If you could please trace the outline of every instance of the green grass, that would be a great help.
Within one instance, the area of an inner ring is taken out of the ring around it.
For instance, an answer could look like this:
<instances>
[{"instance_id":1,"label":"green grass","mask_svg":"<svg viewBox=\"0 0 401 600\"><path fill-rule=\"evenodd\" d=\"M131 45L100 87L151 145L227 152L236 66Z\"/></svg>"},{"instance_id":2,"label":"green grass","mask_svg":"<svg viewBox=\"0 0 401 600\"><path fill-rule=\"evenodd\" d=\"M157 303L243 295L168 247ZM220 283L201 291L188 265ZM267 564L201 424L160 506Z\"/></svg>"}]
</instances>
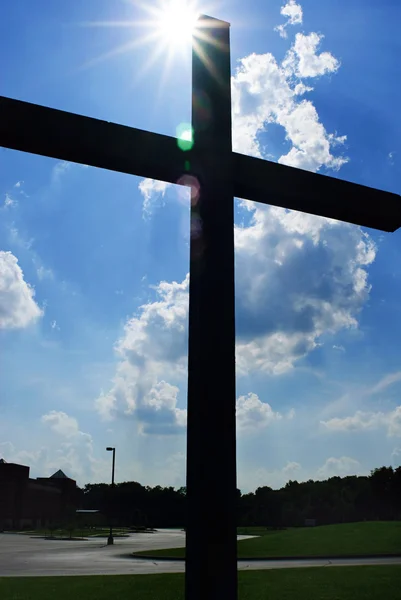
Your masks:
<instances>
[{"instance_id":1,"label":"green grass","mask_svg":"<svg viewBox=\"0 0 401 600\"><path fill-rule=\"evenodd\" d=\"M272 533L277 533L277 530L272 529L270 528L259 526L250 526L246 527L238 527L237 530L237 534L240 535L252 535L259 536L268 535Z\"/></svg>"},{"instance_id":2,"label":"green grass","mask_svg":"<svg viewBox=\"0 0 401 600\"><path fill-rule=\"evenodd\" d=\"M383 554L401 554L401 522L361 522L308 528L295 528L279 531L267 531L265 535L257 538L238 541L238 558L252 558L298 556L352 555ZM174 549L139 552L137 554L155 557L162 556L181 558L185 556L185 548L172 548Z\"/></svg>"},{"instance_id":3,"label":"green grass","mask_svg":"<svg viewBox=\"0 0 401 600\"><path fill-rule=\"evenodd\" d=\"M302 568L239 572L239 600L304 600L373 600L382 599L401 600L401 566L362 566L358 567ZM71 600L109 600L113 598L135 598L135 600L184 600L184 574L159 574L149 575L62 577L0 578L0 600Z\"/></svg>"}]
</instances>

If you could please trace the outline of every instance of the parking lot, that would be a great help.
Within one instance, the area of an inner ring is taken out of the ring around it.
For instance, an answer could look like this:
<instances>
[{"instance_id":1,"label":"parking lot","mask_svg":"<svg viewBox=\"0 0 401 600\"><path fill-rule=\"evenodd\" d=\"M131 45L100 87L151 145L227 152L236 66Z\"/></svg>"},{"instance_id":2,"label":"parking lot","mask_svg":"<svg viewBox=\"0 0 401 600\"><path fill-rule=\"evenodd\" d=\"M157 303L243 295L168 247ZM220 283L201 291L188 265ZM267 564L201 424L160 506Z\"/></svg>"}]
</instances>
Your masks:
<instances>
[{"instance_id":1,"label":"parking lot","mask_svg":"<svg viewBox=\"0 0 401 600\"><path fill-rule=\"evenodd\" d=\"M185 533L179 530L159 530L154 533L131 534L128 538L117 538L113 546L107 546L105 538L94 538L82 541L50 540L19 534L0 534L0 576L25 576L127 574L182 572L186 569L184 561L145 560L130 558L130 554L136 551L185 546ZM324 566L370 564L401 564L401 558L383 558L381 559L341 559L329 561L325 559L272 560L268 561L239 561L238 566L239 570L312 566ZM251 536L239 536L240 540Z\"/></svg>"}]
</instances>

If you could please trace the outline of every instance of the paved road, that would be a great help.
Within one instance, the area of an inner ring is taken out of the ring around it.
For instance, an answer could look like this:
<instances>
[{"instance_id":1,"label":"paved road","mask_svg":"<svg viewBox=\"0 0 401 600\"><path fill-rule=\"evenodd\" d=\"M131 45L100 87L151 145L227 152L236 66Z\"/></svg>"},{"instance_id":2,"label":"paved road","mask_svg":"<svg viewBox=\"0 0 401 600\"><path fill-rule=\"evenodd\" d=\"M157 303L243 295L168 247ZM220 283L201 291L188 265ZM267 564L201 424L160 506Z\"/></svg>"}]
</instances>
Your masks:
<instances>
[{"instance_id":1,"label":"paved road","mask_svg":"<svg viewBox=\"0 0 401 600\"><path fill-rule=\"evenodd\" d=\"M91 539L87 541L55 541L32 538L24 535L0 534L0 576L34 576L67 575L126 574L177 572L183 572L185 568L184 561L148 561L126 557L134 551L178 547L185 545L185 534L178 530L160 530L153 534L133 534L128 538L119 538L113 546L107 546L104 539ZM286 560L274 561L239 561L238 566L239 570L289 568L311 566L329 566L375 564L401 564L401 557L391 559L338 559L329 561L321 559L290 561ZM251 536L238 536L242 539Z\"/></svg>"}]
</instances>

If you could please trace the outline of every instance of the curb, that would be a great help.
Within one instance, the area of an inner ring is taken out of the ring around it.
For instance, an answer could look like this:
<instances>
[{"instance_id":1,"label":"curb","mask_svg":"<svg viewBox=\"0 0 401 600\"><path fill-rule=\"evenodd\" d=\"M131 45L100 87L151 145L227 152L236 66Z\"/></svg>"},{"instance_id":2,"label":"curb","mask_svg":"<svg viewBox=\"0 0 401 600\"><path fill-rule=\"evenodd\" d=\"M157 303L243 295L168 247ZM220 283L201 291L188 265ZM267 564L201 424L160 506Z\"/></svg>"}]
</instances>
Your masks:
<instances>
[{"instance_id":1,"label":"curb","mask_svg":"<svg viewBox=\"0 0 401 600\"><path fill-rule=\"evenodd\" d=\"M312 560L326 560L353 559L357 560L364 559L399 558L401 558L401 554L393 554L376 554L354 555L349 555L345 554L341 555L327 555L321 556L313 555L291 556L261 557L248 557L238 558L236 562L264 562L287 561ZM184 562L186 558L180 557L159 556L143 555L139 555L134 553L129 556L135 559L154 561L171 561Z\"/></svg>"}]
</instances>

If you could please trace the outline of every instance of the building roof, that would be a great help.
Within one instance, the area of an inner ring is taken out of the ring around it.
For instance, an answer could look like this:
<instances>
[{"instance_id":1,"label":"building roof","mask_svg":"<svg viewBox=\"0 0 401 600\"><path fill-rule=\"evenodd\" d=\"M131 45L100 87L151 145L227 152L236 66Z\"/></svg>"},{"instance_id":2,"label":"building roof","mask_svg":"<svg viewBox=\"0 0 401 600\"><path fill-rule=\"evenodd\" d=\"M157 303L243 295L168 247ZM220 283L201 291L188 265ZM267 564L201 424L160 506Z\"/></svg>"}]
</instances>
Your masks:
<instances>
[{"instance_id":1,"label":"building roof","mask_svg":"<svg viewBox=\"0 0 401 600\"><path fill-rule=\"evenodd\" d=\"M53 474L50 478L59 479L69 479L62 470L59 470Z\"/></svg>"}]
</instances>

